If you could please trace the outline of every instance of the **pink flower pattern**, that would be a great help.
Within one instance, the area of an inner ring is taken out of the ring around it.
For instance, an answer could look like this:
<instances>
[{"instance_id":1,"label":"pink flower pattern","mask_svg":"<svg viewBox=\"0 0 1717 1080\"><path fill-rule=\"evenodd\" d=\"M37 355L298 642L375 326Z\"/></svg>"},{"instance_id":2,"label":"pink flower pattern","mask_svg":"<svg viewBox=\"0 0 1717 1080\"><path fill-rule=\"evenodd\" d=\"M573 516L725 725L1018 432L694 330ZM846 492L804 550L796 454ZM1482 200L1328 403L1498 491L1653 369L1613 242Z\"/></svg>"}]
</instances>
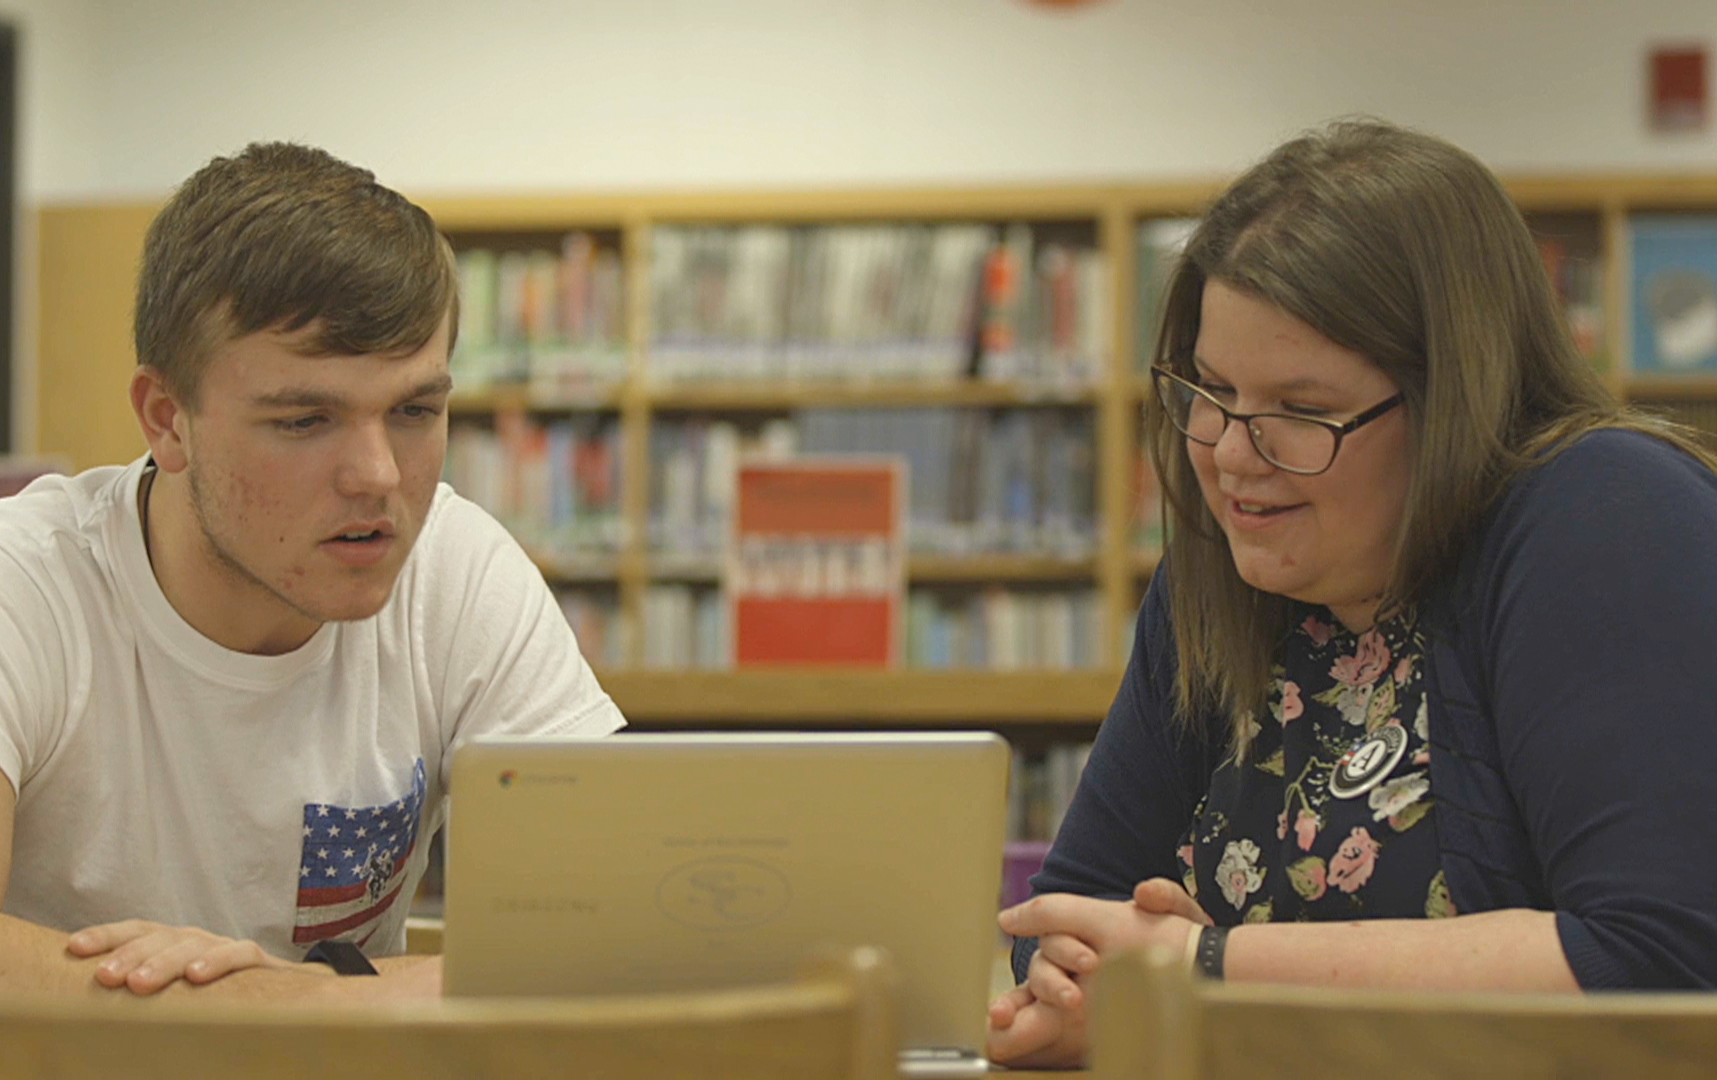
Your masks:
<instances>
[{"instance_id":1,"label":"pink flower pattern","mask_svg":"<svg viewBox=\"0 0 1717 1080\"><path fill-rule=\"evenodd\" d=\"M1339 847L1334 857L1329 861L1328 882L1343 893L1352 894L1365 885L1373 873L1379 850L1379 844L1364 827L1355 827Z\"/></svg>"},{"instance_id":2,"label":"pink flower pattern","mask_svg":"<svg viewBox=\"0 0 1717 1080\"><path fill-rule=\"evenodd\" d=\"M1374 682L1390 665L1392 659L1389 647L1374 627L1361 635L1358 641L1356 655L1349 657L1339 657L1330 670L1330 675L1343 684L1354 687L1366 686Z\"/></svg>"},{"instance_id":3,"label":"pink flower pattern","mask_svg":"<svg viewBox=\"0 0 1717 1080\"><path fill-rule=\"evenodd\" d=\"M1294 824L1297 846L1303 851L1310 851L1317 834L1320 822L1316 816L1308 810L1302 809L1299 813Z\"/></svg>"},{"instance_id":4,"label":"pink flower pattern","mask_svg":"<svg viewBox=\"0 0 1717 1080\"><path fill-rule=\"evenodd\" d=\"M1277 657L1269 706L1278 726L1252 724L1250 749L1233 763L1219 766L1178 851L1189 890L1202 883L1211 904L1224 902L1243 914L1274 906L1276 918L1336 918L1451 913L1446 889L1417 875L1435 873L1435 830L1419 824L1435 807L1428 785L1429 736L1422 675L1423 639L1409 617L1389 619L1362 633L1352 634L1321 611L1304 617ZM1411 736L1405 758L1378 785L1352 799L1336 799L1327 787L1332 763L1381 722L1402 726ZM1221 784L1224 776L1241 777L1239 791ZM1385 846L1393 853L1377 874ZM1354 708L1365 727L1355 731Z\"/></svg>"},{"instance_id":5,"label":"pink flower pattern","mask_svg":"<svg viewBox=\"0 0 1717 1080\"><path fill-rule=\"evenodd\" d=\"M1308 615L1301 625L1301 629L1308 635L1317 647L1322 647L1328 644L1333 635L1333 628L1317 619L1316 615Z\"/></svg>"}]
</instances>

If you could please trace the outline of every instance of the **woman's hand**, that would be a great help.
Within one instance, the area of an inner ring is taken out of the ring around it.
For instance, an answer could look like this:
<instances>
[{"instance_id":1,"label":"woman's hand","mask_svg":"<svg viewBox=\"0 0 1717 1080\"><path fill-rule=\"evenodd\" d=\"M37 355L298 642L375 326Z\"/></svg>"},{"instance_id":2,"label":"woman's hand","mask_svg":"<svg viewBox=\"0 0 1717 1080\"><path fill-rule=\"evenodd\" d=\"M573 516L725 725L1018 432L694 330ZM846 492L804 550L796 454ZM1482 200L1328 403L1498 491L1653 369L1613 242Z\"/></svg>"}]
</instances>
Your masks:
<instances>
[{"instance_id":1,"label":"woman's hand","mask_svg":"<svg viewBox=\"0 0 1717 1080\"><path fill-rule=\"evenodd\" d=\"M226 938L194 927L170 927L140 919L90 927L69 936L66 951L81 958L112 954L96 968L95 977L100 984L111 989L125 988L138 995L152 995L180 978L193 985L204 985L237 971L253 968L300 969L300 965L269 955L256 942Z\"/></svg>"},{"instance_id":2,"label":"woman's hand","mask_svg":"<svg viewBox=\"0 0 1717 1080\"><path fill-rule=\"evenodd\" d=\"M1069 894L1040 895L999 914L1001 929L1016 937L1066 935L1095 954L1099 960L1118 951L1160 945L1178 952L1185 951L1192 929L1210 923L1208 918L1189 897L1182 901L1169 892L1174 883L1155 878L1136 887L1133 901L1110 901ZM1067 946L1060 954L1071 961L1084 954Z\"/></svg>"},{"instance_id":3,"label":"woman's hand","mask_svg":"<svg viewBox=\"0 0 1717 1080\"><path fill-rule=\"evenodd\" d=\"M1158 878L1139 883L1132 901L1110 901L1065 894L1042 895L1001 913L998 920L1005 931L1016 936L1040 938L1023 985L997 998L990 1006L987 1054L993 1061L1022 1066L1066 1066L1078 1064L1086 1051L1087 999L1081 980L1099 968L1106 954L1154 943L1184 951L1196 927L1212 924L1209 917L1177 882Z\"/></svg>"},{"instance_id":4,"label":"woman's hand","mask_svg":"<svg viewBox=\"0 0 1717 1080\"><path fill-rule=\"evenodd\" d=\"M1087 1043L1087 1015L1082 991L1078 994L1076 1004L1069 1006L1056 1003L1054 998L1039 999L1033 988L1034 981L1041 985L1049 974L1046 969L1057 967L1040 949L1032 958L1026 983L1001 995L989 1005L985 1055L992 1061L1018 1067L1070 1067L1082 1063ZM1071 980L1066 972L1060 970L1055 977Z\"/></svg>"},{"instance_id":5,"label":"woman's hand","mask_svg":"<svg viewBox=\"0 0 1717 1080\"><path fill-rule=\"evenodd\" d=\"M1143 911L1165 915L1177 915L1201 926L1214 926L1214 921L1180 883L1167 878L1154 878L1138 883L1133 894L1133 903Z\"/></svg>"}]
</instances>

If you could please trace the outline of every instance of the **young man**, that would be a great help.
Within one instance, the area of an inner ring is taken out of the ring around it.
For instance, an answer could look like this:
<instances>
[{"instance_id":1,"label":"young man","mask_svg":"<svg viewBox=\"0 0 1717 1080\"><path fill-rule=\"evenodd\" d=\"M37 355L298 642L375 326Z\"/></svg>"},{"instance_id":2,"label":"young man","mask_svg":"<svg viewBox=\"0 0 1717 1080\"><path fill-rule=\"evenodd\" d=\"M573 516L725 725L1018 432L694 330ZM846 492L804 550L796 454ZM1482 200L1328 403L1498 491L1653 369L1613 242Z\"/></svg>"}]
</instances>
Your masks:
<instances>
[{"instance_id":1,"label":"young man","mask_svg":"<svg viewBox=\"0 0 1717 1080\"><path fill-rule=\"evenodd\" d=\"M38 482L0 505L0 972L0 990L399 998L439 993L439 961L403 957L405 914L439 824L452 746L479 733L610 733L624 722L593 676L539 573L498 523L439 483L447 437L448 357L458 323L452 252L426 213L361 170L305 146L260 144L206 166L185 183L150 228L139 279L132 403L151 450L146 460ZM330 965L300 962L319 941L353 943L378 960L381 978L333 979Z\"/></svg>"}]
</instances>

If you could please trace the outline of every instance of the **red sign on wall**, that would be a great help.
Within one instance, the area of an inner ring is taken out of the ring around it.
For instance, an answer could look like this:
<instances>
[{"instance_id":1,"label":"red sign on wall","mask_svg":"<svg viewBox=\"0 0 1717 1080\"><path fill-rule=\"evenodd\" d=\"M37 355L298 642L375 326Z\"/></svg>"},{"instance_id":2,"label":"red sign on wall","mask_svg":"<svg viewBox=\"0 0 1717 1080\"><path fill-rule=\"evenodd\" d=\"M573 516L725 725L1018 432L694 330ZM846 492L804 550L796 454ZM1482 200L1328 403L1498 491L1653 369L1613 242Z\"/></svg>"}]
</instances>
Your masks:
<instances>
[{"instance_id":1,"label":"red sign on wall","mask_svg":"<svg viewBox=\"0 0 1717 1080\"><path fill-rule=\"evenodd\" d=\"M735 661L740 667L774 665L890 667L901 657L905 582L903 527L904 467L897 458L830 457L746 462L738 468L733 534L727 555L725 585L733 603Z\"/></svg>"},{"instance_id":2,"label":"red sign on wall","mask_svg":"<svg viewBox=\"0 0 1717 1080\"><path fill-rule=\"evenodd\" d=\"M1700 131L1706 127L1708 93L1706 69L1706 51L1703 45L1655 48L1650 55L1650 125L1658 131Z\"/></svg>"}]
</instances>

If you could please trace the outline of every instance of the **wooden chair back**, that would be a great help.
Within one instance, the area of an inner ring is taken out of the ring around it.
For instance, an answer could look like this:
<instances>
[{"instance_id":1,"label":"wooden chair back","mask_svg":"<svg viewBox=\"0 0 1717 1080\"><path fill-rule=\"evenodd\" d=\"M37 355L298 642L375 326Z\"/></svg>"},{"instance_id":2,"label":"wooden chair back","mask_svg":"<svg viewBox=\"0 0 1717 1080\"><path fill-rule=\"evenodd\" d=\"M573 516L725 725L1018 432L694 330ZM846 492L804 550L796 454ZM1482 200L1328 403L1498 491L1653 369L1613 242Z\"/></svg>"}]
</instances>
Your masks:
<instances>
[{"instance_id":1,"label":"wooden chair back","mask_svg":"<svg viewBox=\"0 0 1717 1080\"><path fill-rule=\"evenodd\" d=\"M211 1077L257 1080L389 1080L478 1080L691 1078L768 1080L895 1080L897 1067L892 978L885 955L864 949L810 968L802 978L787 984L690 993L553 1000L457 1000L333 1011L318 1007L183 1001L66 1000L0 1001L0 1080L115 1080L182 1080Z\"/></svg>"},{"instance_id":2,"label":"wooden chair back","mask_svg":"<svg viewBox=\"0 0 1717 1080\"><path fill-rule=\"evenodd\" d=\"M1178 956L1123 955L1106 962L1094 987L1092 1040L1095 1075L1101 1078L1189 1080L1206 1077L1295 1078L1383 1075L1395 1080L1424 1077L1717 1077L1717 994L1596 993L1580 995L1350 991L1281 986L1211 984L1194 979Z\"/></svg>"}]
</instances>

